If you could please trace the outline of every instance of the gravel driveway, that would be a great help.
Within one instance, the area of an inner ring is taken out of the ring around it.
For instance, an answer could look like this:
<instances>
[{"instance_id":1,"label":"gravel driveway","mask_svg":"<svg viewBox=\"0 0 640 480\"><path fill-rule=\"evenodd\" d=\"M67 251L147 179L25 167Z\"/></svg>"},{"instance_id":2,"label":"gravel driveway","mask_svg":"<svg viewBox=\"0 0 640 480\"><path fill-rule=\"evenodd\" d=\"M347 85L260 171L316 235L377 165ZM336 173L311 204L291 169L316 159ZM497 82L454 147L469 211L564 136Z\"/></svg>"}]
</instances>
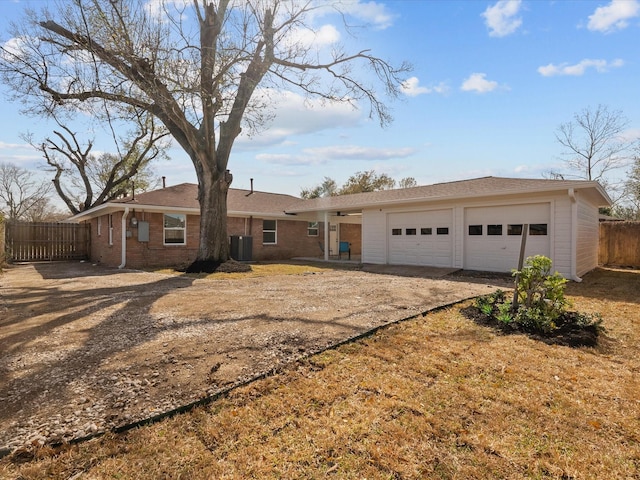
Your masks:
<instances>
[{"instance_id":1,"label":"gravel driveway","mask_svg":"<svg viewBox=\"0 0 640 480\"><path fill-rule=\"evenodd\" d=\"M105 268L85 263L42 263L11 266L0 274L0 451L5 453L25 444L37 445L76 439L154 416L210 396L300 358L380 326L416 315L437 307L488 292L501 285L500 280L442 275L449 272L431 269L373 268L354 271L340 270L237 279L196 279L184 276Z\"/></svg>"}]
</instances>

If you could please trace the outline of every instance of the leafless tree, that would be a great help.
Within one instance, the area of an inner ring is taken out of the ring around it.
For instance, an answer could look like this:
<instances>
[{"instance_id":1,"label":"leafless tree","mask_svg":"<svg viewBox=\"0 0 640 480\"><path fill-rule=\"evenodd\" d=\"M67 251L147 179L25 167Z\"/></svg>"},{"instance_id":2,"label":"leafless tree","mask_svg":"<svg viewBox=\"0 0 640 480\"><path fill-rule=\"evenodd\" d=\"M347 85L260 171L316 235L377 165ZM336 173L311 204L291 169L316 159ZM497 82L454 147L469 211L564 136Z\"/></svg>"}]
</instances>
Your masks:
<instances>
[{"instance_id":1,"label":"leafless tree","mask_svg":"<svg viewBox=\"0 0 640 480\"><path fill-rule=\"evenodd\" d=\"M565 159L566 173L551 172L552 178L574 178L599 181L608 191L613 192L616 188L615 182L611 180L610 175L614 170L623 168L629 164L630 158L630 150L633 144L633 140L627 139L622 135L629 123L621 111L613 111L603 105L599 105L595 108L586 108L575 114L572 121L560 125L556 133L556 139L565 150L561 153Z\"/></svg>"},{"instance_id":2,"label":"leafless tree","mask_svg":"<svg viewBox=\"0 0 640 480\"><path fill-rule=\"evenodd\" d=\"M33 135L23 136L31 145L42 153L48 165L54 169L53 184L57 193L72 214L76 214L132 192L132 182L140 192L156 185L152 179L151 162L157 158L165 156L166 143L162 141L169 134L166 129L157 127L152 117L135 112L129 118L135 120L136 128L122 139L114 136L113 141L119 153L93 153L94 141L90 140L84 143L80 140L79 135L56 118L59 129L55 129L52 136L39 143L33 142ZM111 120L107 119L106 124L111 128Z\"/></svg>"},{"instance_id":3,"label":"leafless tree","mask_svg":"<svg viewBox=\"0 0 640 480\"><path fill-rule=\"evenodd\" d=\"M624 183L624 191L623 202L614 209L614 215L630 220L640 220L640 145L636 149L636 154L633 162L627 174L626 180Z\"/></svg>"},{"instance_id":4,"label":"leafless tree","mask_svg":"<svg viewBox=\"0 0 640 480\"><path fill-rule=\"evenodd\" d=\"M49 198L42 198L33 204L31 208L24 214L22 219L28 222L58 222L63 220L69 216L69 214L61 210L51 202Z\"/></svg>"},{"instance_id":5,"label":"leafless tree","mask_svg":"<svg viewBox=\"0 0 640 480\"><path fill-rule=\"evenodd\" d=\"M189 7L180 2L141 2L137 0L75 0L60 3L57 8L29 14L32 22L14 26L14 40L2 46L0 72L18 95L34 100L45 109L70 107L87 110L96 102L137 108L151 113L161 120L176 141L190 156L198 178L201 216L198 262L221 263L229 258L227 231L227 192L233 178L228 169L232 147L243 126L251 129L263 127L269 111L268 92L277 89L293 89L328 102L341 102L358 106L366 102L370 115L385 124L391 120L384 99L396 96L409 68L406 63L396 67L363 49L348 53L340 47L327 52L300 38L313 36L312 19L326 10L338 11L347 24L348 12L340 12L341 2L317 2L302 0L193 0ZM366 71L373 72L374 84L362 73Z\"/></svg>"},{"instance_id":6,"label":"leafless tree","mask_svg":"<svg viewBox=\"0 0 640 480\"><path fill-rule=\"evenodd\" d=\"M48 196L51 190L51 183L46 181L39 181L33 172L9 163L0 163L0 210L5 218L9 220L33 220L36 211L42 212L48 205Z\"/></svg>"}]
</instances>

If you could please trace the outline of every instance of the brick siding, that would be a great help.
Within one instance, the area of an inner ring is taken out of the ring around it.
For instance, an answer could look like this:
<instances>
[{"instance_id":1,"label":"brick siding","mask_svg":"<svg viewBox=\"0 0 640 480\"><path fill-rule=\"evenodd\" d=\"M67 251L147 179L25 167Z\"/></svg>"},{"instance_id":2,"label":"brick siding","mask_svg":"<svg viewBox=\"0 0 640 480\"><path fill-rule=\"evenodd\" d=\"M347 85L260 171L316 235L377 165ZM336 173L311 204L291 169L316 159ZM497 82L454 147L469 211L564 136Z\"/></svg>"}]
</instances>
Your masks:
<instances>
[{"instance_id":1,"label":"brick siding","mask_svg":"<svg viewBox=\"0 0 640 480\"><path fill-rule=\"evenodd\" d=\"M189 265L197 256L199 237L199 216L187 215L186 236L186 245L163 245L163 213L139 213L135 216L141 221L149 222L149 242L138 242L138 228L127 223L127 229L130 235L127 239L127 268L148 268L168 266L181 267ZM251 218L229 217L227 226L229 235L252 236L252 260L283 260L301 256L321 256L319 243L323 237L323 225L319 223L318 236L308 236L308 221L285 220L277 219L277 244L263 244L263 218ZM109 245L109 214L91 220L91 262L116 267L121 264L121 221L123 212L114 212L113 217L113 245ZM100 235L98 235L98 222L101 222Z\"/></svg>"}]
</instances>

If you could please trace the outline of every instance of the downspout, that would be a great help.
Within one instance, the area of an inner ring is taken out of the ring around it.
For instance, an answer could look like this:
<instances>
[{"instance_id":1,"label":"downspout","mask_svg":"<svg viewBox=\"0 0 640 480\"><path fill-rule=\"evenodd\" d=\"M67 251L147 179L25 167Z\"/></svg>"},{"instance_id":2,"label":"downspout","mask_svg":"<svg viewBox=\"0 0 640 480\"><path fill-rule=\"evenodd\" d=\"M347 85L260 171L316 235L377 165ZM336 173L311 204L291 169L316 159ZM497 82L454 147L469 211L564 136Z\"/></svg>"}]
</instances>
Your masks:
<instances>
[{"instance_id":1,"label":"downspout","mask_svg":"<svg viewBox=\"0 0 640 480\"><path fill-rule=\"evenodd\" d=\"M570 269L571 279L577 282L581 282L582 278L577 275L577 237L578 227L577 223L578 215L577 216L578 210L577 200L574 188L569 188L568 193L571 203L571 257L571 264Z\"/></svg>"},{"instance_id":2,"label":"downspout","mask_svg":"<svg viewBox=\"0 0 640 480\"><path fill-rule=\"evenodd\" d=\"M326 210L324 213L324 260L327 261L329 260L329 218L328 213Z\"/></svg>"},{"instance_id":3,"label":"downspout","mask_svg":"<svg viewBox=\"0 0 640 480\"><path fill-rule=\"evenodd\" d=\"M126 264L126 236L127 218L129 211L129 207L125 207L121 222L121 264L117 267L122 270Z\"/></svg>"}]
</instances>

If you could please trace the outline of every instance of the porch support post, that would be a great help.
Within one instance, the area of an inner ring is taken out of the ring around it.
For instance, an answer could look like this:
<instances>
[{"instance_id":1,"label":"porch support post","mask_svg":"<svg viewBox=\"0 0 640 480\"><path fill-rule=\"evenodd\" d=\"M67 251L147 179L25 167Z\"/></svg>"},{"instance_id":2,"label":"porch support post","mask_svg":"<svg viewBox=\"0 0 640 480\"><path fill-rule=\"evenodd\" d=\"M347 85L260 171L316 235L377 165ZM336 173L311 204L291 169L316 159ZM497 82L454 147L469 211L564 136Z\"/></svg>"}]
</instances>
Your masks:
<instances>
[{"instance_id":1,"label":"porch support post","mask_svg":"<svg viewBox=\"0 0 640 480\"><path fill-rule=\"evenodd\" d=\"M324 214L324 259L325 261L329 261L329 216L327 211L325 211Z\"/></svg>"},{"instance_id":2,"label":"porch support post","mask_svg":"<svg viewBox=\"0 0 640 480\"><path fill-rule=\"evenodd\" d=\"M126 264L126 245L127 217L129 213L129 207L126 207L122 216L121 227L121 264L117 267L122 270Z\"/></svg>"}]
</instances>

